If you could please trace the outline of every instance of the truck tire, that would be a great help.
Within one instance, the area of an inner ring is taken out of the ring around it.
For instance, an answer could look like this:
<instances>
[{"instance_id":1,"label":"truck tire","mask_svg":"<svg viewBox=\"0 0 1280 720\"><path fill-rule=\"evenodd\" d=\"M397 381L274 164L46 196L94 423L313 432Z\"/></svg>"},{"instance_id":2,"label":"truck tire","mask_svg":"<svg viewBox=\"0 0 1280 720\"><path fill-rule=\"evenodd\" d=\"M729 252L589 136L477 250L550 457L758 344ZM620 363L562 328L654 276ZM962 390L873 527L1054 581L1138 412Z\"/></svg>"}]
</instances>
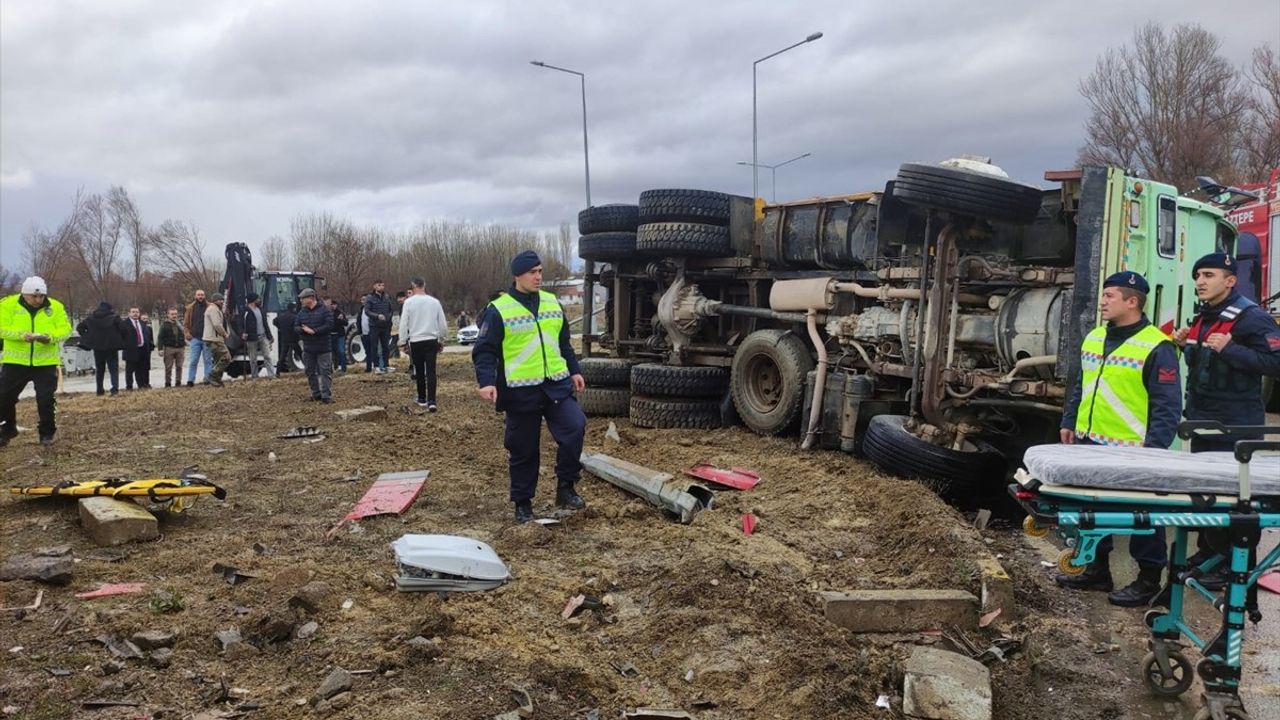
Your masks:
<instances>
[{"instance_id":1,"label":"truck tire","mask_svg":"<svg viewBox=\"0 0 1280 720\"><path fill-rule=\"evenodd\" d=\"M629 416L631 393L627 388L607 387L586 387L578 394L578 403L585 414L589 416L610 417Z\"/></svg>"},{"instance_id":2,"label":"truck tire","mask_svg":"<svg viewBox=\"0 0 1280 720\"><path fill-rule=\"evenodd\" d=\"M654 189L643 191L640 196L638 211L638 220L640 225L656 223L693 223L722 226L728 225L730 212L730 195L713 191L682 189Z\"/></svg>"},{"instance_id":3,"label":"truck tire","mask_svg":"<svg viewBox=\"0 0 1280 720\"><path fill-rule=\"evenodd\" d=\"M635 255L637 247L636 235L634 231L629 232L611 231L579 236L578 253L580 258L588 260L610 261L630 258Z\"/></svg>"},{"instance_id":4,"label":"truck tire","mask_svg":"<svg viewBox=\"0 0 1280 720\"><path fill-rule=\"evenodd\" d=\"M634 232L639 225L638 214L638 206L633 204L609 204L607 205L589 207L581 211L578 216L578 227L580 235L589 235L610 232Z\"/></svg>"},{"instance_id":5,"label":"truck tire","mask_svg":"<svg viewBox=\"0 0 1280 720\"><path fill-rule=\"evenodd\" d=\"M972 448L965 452L934 445L916 436L905 427L908 417L897 415L878 415L871 419L863 440L863 454L882 471L908 478L926 481L943 498L955 498L990 490L1004 481L1005 459L1001 452L986 442L975 439L968 440Z\"/></svg>"},{"instance_id":6,"label":"truck tire","mask_svg":"<svg viewBox=\"0 0 1280 720\"><path fill-rule=\"evenodd\" d=\"M892 196L905 202L994 220L1025 224L1035 220L1041 208L1042 191L1038 188L998 177L970 170L915 163L902 164L892 189Z\"/></svg>"},{"instance_id":7,"label":"truck tire","mask_svg":"<svg viewBox=\"0 0 1280 720\"><path fill-rule=\"evenodd\" d=\"M723 368L694 366L670 366L646 363L636 365L632 368L630 380L631 392L642 395L680 398L709 397L720 398L728 387L728 374Z\"/></svg>"},{"instance_id":8,"label":"truck tire","mask_svg":"<svg viewBox=\"0 0 1280 720\"><path fill-rule=\"evenodd\" d=\"M674 428L693 429L711 429L721 427L721 416L718 400L677 400L665 398L651 398L631 395L629 414L631 423L639 427L662 429Z\"/></svg>"},{"instance_id":9,"label":"truck tire","mask_svg":"<svg viewBox=\"0 0 1280 720\"><path fill-rule=\"evenodd\" d=\"M795 429L802 408L807 374L815 368L815 363L803 341L789 330L765 329L750 334L738 348L733 359L730 386L734 405L743 423L757 434L776 435Z\"/></svg>"},{"instance_id":10,"label":"truck tire","mask_svg":"<svg viewBox=\"0 0 1280 720\"><path fill-rule=\"evenodd\" d=\"M364 336L361 335L358 327L354 326L347 330L346 345L348 364L357 365L365 362L366 356L368 350L364 346Z\"/></svg>"},{"instance_id":11,"label":"truck tire","mask_svg":"<svg viewBox=\"0 0 1280 720\"><path fill-rule=\"evenodd\" d=\"M612 387L629 388L631 370L635 363L629 359L607 358L584 358L580 362L583 377L588 387Z\"/></svg>"},{"instance_id":12,"label":"truck tire","mask_svg":"<svg viewBox=\"0 0 1280 720\"><path fill-rule=\"evenodd\" d=\"M636 250L641 254L668 257L724 257L733 255L728 228L720 226L685 222L662 222L640 225L636 235Z\"/></svg>"}]
</instances>

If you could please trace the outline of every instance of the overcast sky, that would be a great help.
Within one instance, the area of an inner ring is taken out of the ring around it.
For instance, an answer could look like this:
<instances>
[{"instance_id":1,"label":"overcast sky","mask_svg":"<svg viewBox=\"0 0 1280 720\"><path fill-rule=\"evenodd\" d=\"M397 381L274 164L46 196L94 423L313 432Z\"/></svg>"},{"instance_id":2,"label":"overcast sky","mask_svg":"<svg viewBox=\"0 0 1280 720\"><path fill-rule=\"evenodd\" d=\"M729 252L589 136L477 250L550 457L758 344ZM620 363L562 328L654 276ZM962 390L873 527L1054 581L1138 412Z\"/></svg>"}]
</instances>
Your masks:
<instances>
[{"instance_id":1,"label":"overcast sky","mask_svg":"<svg viewBox=\"0 0 1280 720\"><path fill-rule=\"evenodd\" d=\"M1241 0L1225 5L1202 0L1035 2L1001 0L952 2L483 2L324 2L320 0L228 2L4 0L0 7L0 264L19 265L24 231L33 224L53 226L63 217L78 186L95 193L117 183L129 188L149 224L176 217L199 225L215 258L228 241L260 242L273 234L287 235L291 216L321 210L402 230L435 217L545 229L575 218L584 201L580 86L576 77L532 66L533 59L586 72L593 202L633 202L649 187L698 187L751 195L751 142L751 62L820 30L824 37L759 65L759 160L765 164L813 153L777 172L779 200L880 188L903 161L936 161L964 153L989 155L1017 179L1037 184L1045 170L1073 166L1086 110L1077 88L1102 50L1126 43L1141 22L1196 22L1223 39L1225 56L1241 65L1255 45L1280 43L1280 2ZM761 193L769 197L769 171L761 173Z\"/></svg>"}]
</instances>

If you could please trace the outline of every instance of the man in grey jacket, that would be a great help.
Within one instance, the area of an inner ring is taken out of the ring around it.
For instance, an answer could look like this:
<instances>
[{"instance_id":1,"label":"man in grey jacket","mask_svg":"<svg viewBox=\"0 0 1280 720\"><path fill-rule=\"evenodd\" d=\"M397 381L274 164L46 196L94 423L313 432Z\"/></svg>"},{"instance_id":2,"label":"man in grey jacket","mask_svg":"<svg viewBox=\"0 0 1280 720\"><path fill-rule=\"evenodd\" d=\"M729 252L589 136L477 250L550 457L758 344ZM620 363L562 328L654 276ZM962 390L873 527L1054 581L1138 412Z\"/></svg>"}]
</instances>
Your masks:
<instances>
[{"instance_id":1,"label":"man in grey jacket","mask_svg":"<svg viewBox=\"0 0 1280 720\"><path fill-rule=\"evenodd\" d=\"M222 387L223 383L221 379L224 372L231 363L232 359L226 344L226 340L228 335L223 310L224 298L221 293L214 293L209 298L209 302L204 315L204 324L202 340L214 359L214 364L206 381L214 387Z\"/></svg>"}]
</instances>

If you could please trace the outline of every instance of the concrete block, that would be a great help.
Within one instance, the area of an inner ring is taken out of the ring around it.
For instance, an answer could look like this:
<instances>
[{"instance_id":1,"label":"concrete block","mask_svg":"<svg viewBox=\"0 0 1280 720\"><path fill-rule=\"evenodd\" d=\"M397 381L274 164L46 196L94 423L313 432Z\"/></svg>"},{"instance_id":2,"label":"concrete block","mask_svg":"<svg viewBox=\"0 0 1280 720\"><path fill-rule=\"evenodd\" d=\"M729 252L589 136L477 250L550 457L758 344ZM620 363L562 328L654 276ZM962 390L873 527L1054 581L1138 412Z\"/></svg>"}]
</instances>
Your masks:
<instances>
[{"instance_id":1,"label":"concrete block","mask_svg":"<svg viewBox=\"0 0 1280 720\"><path fill-rule=\"evenodd\" d=\"M1001 618L1009 618L1014 608L1014 593L1012 580L999 562L993 557L988 556L977 560L981 576L981 611L985 613L993 611L998 608L1002 610Z\"/></svg>"},{"instance_id":2,"label":"concrete block","mask_svg":"<svg viewBox=\"0 0 1280 720\"><path fill-rule=\"evenodd\" d=\"M0 568L0 582L18 579L32 580L57 585L65 585L71 581L74 571L74 561L68 545L64 552L53 552L63 548L50 548L26 554L15 555L8 558Z\"/></svg>"},{"instance_id":3,"label":"concrete block","mask_svg":"<svg viewBox=\"0 0 1280 720\"><path fill-rule=\"evenodd\" d=\"M846 592L818 592L828 621L855 632L917 632L955 625L963 629L975 628L977 623L978 599L965 591L915 589L911 590L865 590Z\"/></svg>"},{"instance_id":4,"label":"concrete block","mask_svg":"<svg viewBox=\"0 0 1280 720\"><path fill-rule=\"evenodd\" d=\"M992 720L992 696L989 670L979 662L955 653L932 647L915 647L905 666L903 696L903 713L909 717L933 720Z\"/></svg>"},{"instance_id":5,"label":"concrete block","mask_svg":"<svg viewBox=\"0 0 1280 720\"><path fill-rule=\"evenodd\" d=\"M342 421L363 421L370 422L387 420L388 416L386 408L378 406L367 406L359 408L336 411L335 413Z\"/></svg>"},{"instance_id":6,"label":"concrete block","mask_svg":"<svg viewBox=\"0 0 1280 720\"><path fill-rule=\"evenodd\" d=\"M93 541L100 546L114 546L128 543L154 540L159 537L158 521L150 512L135 503L106 497L91 497L79 500L79 512L82 526Z\"/></svg>"}]
</instances>

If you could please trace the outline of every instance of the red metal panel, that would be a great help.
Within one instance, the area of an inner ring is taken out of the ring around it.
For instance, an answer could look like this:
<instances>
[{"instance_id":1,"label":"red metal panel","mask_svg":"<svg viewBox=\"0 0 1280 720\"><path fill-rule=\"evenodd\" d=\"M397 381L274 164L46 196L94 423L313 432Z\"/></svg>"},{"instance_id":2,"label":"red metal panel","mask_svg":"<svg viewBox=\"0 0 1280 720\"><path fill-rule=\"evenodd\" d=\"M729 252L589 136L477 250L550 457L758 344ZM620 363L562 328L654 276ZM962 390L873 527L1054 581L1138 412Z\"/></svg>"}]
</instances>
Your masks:
<instances>
[{"instance_id":1,"label":"red metal panel","mask_svg":"<svg viewBox=\"0 0 1280 720\"><path fill-rule=\"evenodd\" d=\"M356 520L372 516L387 514L402 514L416 499L421 492L429 475L429 470L395 473L385 473L379 476L370 488L345 517L344 521Z\"/></svg>"},{"instance_id":2,"label":"red metal panel","mask_svg":"<svg viewBox=\"0 0 1280 720\"><path fill-rule=\"evenodd\" d=\"M741 490L748 490L754 487L760 480L760 476L753 471L743 468L735 468L728 470L718 468L708 463L700 463L684 471L687 475L711 482L716 484Z\"/></svg>"}]
</instances>

